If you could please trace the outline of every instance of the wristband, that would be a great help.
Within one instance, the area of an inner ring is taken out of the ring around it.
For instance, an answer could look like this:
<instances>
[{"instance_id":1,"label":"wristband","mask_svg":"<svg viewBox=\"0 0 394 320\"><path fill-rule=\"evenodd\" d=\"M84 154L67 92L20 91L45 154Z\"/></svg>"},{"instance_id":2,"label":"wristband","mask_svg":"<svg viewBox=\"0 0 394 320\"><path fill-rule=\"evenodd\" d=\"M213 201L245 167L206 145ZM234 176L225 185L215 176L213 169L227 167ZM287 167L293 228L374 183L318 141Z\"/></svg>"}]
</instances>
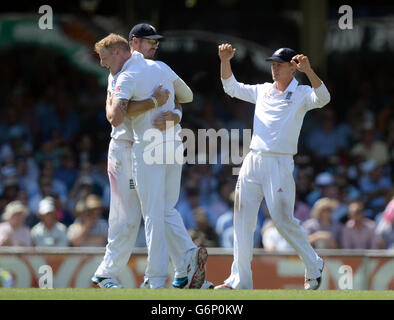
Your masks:
<instances>
[{"instance_id":1,"label":"wristband","mask_svg":"<svg viewBox=\"0 0 394 320\"><path fill-rule=\"evenodd\" d=\"M179 121L181 121L182 117L182 112L178 109L173 109L171 112L178 115L180 119Z\"/></svg>"},{"instance_id":2,"label":"wristband","mask_svg":"<svg viewBox=\"0 0 394 320\"><path fill-rule=\"evenodd\" d=\"M153 96L151 98L154 104L154 108L157 108L158 107L158 103L157 99Z\"/></svg>"}]
</instances>

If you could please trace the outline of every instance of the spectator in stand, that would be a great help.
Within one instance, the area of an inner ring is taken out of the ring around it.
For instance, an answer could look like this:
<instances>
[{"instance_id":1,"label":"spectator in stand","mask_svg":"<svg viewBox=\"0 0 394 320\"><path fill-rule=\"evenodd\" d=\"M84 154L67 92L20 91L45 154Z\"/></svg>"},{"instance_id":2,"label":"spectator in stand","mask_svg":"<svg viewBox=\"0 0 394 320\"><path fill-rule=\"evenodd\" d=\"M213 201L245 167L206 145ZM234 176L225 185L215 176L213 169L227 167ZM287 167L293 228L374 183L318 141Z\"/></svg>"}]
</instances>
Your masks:
<instances>
[{"instance_id":1,"label":"spectator in stand","mask_svg":"<svg viewBox=\"0 0 394 320\"><path fill-rule=\"evenodd\" d=\"M304 165L303 164L299 165L299 164L295 166L294 177L295 175L295 181L297 186L296 191L300 200L305 203L307 202L307 196L313 189L313 174L314 170L310 164L307 156L296 156L294 160L296 164L296 162L301 161L298 159L307 159L302 161L308 161L308 164Z\"/></svg>"},{"instance_id":2,"label":"spectator in stand","mask_svg":"<svg viewBox=\"0 0 394 320\"><path fill-rule=\"evenodd\" d=\"M346 116L346 121L351 128L353 141L360 141L362 136L362 132L366 125L374 122L374 113L370 110L368 104L370 103L366 100L359 97L347 109Z\"/></svg>"},{"instance_id":3,"label":"spectator in stand","mask_svg":"<svg viewBox=\"0 0 394 320\"><path fill-rule=\"evenodd\" d=\"M297 190L296 191L295 205L294 212L294 217L301 221L301 223L309 219L310 215L310 210L311 210L310 206L303 202L299 197Z\"/></svg>"},{"instance_id":4,"label":"spectator in stand","mask_svg":"<svg viewBox=\"0 0 394 320\"><path fill-rule=\"evenodd\" d=\"M65 90L58 90L57 93L55 107L54 118L52 124L52 130L56 130L56 132L61 136L61 140L70 141L76 136L80 129L80 118L79 114L72 109L73 102L70 97Z\"/></svg>"},{"instance_id":5,"label":"spectator in stand","mask_svg":"<svg viewBox=\"0 0 394 320\"><path fill-rule=\"evenodd\" d=\"M28 213L28 208L19 201L16 200L9 203L5 208L2 218L4 222L0 224L0 246L31 246L32 243L29 228L25 224L25 219Z\"/></svg>"},{"instance_id":6,"label":"spectator in stand","mask_svg":"<svg viewBox=\"0 0 394 320\"><path fill-rule=\"evenodd\" d=\"M13 105L6 107L4 118L0 126L0 134L1 132L0 144L6 143L10 143L11 147L11 140L14 139L20 138L24 141L24 145L28 145L31 147L32 136L29 128L22 123L17 110Z\"/></svg>"},{"instance_id":7,"label":"spectator in stand","mask_svg":"<svg viewBox=\"0 0 394 320\"><path fill-rule=\"evenodd\" d=\"M88 134L83 134L79 137L77 145L78 162L81 163L86 162L90 163L94 163L96 159L96 154L92 137Z\"/></svg>"},{"instance_id":8,"label":"spectator in stand","mask_svg":"<svg viewBox=\"0 0 394 320\"><path fill-rule=\"evenodd\" d=\"M198 207L193 210L196 223L196 228L188 230L191 237L196 246L201 247L199 246L208 247L219 247L219 241L218 236L216 232L212 227L208 220L208 216L206 211L202 207Z\"/></svg>"},{"instance_id":9,"label":"spectator in stand","mask_svg":"<svg viewBox=\"0 0 394 320\"><path fill-rule=\"evenodd\" d=\"M103 207L101 200L97 195L91 194L86 197L86 209L78 212L78 215L74 223L69 226L67 234L70 244L75 247L84 246L105 246L107 242L107 237L108 225L107 221L101 218Z\"/></svg>"},{"instance_id":10,"label":"spectator in stand","mask_svg":"<svg viewBox=\"0 0 394 320\"><path fill-rule=\"evenodd\" d=\"M76 162L75 155L71 150L66 150L63 154L61 160L61 165L57 168L55 169L54 176L65 184L67 189L67 192L70 192L76 181L78 176L78 170Z\"/></svg>"},{"instance_id":11,"label":"spectator in stand","mask_svg":"<svg viewBox=\"0 0 394 320\"><path fill-rule=\"evenodd\" d=\"M317 200L323 197L329 187L331 187L334 183L334 178L332 174L328 172L321 172L315 177L314 186L314 187L311 192L309 192L305 199L306 199L307 204L312 207Z\"/></svg>"},{"instance_id":12,"label":"spectator in stand","mask_svg":"<svg viewBox=\"0 0 394 320\"><path fill-rule=\"evenodd\" d=\"M9 144L12 149L13 154L15 158L19 157L28 156L30 155L33 149L33 146L31 142L31 135L27 128L22 125L23 126L19 126L11 128L8 133L8 138Z\"/></svg>"},{"instance_id":13,"label":"spectator in stand","mask_svg":"<svg viewBox=\"0 0 394 320\"><path fill-rule=\"evenodd\" d=\"M219 237L219 243L220 247L229 248L233 248L233 240L234 242L233 234L233 218L234 214L233 210L234 204L234 192L233 190L229 197L228 201L230 207L228 211L223 214L218 218L216 223L215 230ZM254 232L254 241L253 245L256 249L261 246L261 233L260 231L265 219L265 215L264 212L268 210L265 206L265 211L260 207L258 214L256 228Z\"/></svg>"},{"instance_id":14,"label":"spectator in stand","mask_svg":"<svg viewBox=\"0 0 394 320\"><path fill-rule=\"evenodd\" d=\"M349 213L348 211L349 218L342 232L341 247L344 249L378 249L378 238L375 233L375 222L365 217L365 209L363 201L359 200L353 200L349 205Z\"/></svg>"},{"instance_id":15,"label":"spectator in stand","mask_svg":"<svg viewBox=\"0 0 394 320\"><path fill-rule=\"evenodd\" d=\"M264 250L269 251L294 251L293 247L288 243L286 239L284 239L282 235L279 233L272 220L268 220L261 230L262 243Z\"/></svg>"},{"instance_id":16,"label":"spectator in stand","mask_svg":"<svg viewBox=\"0 0 394 320\"><path fill-rule=\"evenodd\" d=\"M322 160L327 161L330 157L334 156L339 152L347 148L349 143L348 142L348 138L346 134L336 123L336 114L333 108L323 108L320 114L321 116L321 126L316 130L312 132L307 139L307 145L310 151L313 155L316 160Z\"/></svg>"},{"instance_id":17,"label":"spectator in stand","mask_svg":"<svg viewBox=\"0 0 394 320\"><path fill-rule=\"evenodd\" d=\"M38 216L41 221L32 228L31 233L32 240L34 245L38 247L63 247L68 246L67 229L65 225L59 222L58 222L56 214L55 199L51 197L46 197L40 201L39 205Z\"/></svg>"},{"instance_id":18,"label":"spectator in stand","mask_svg":"<svg viewBox=\"0 0 394 320\"><path fill-rule=\"evenodd\" d=\"M374 161L378 166L382 166L386 165L389 161L389 153L387 145L384 141L377 140L376 138L375 129L370 124L369 126L365 126L362 132L362 140L354 146L351 150L350 155L354 157L358 163L368 161Z\"/></svg>"},{"instance_id":19,"label":"spectator in stand","mask_svg":"<svg viewBox=\"0 0 394 320\"><path fill-rule=\"evenodd\" d=\"M68 211L73 211L77 202L82 199L84 199L90 194L94 192L94 183L93 179L90 175L80 172L80 174L74 185L68 195L68 200L67 207Z\"/></svg>"},{"instance_id":20,"label":"spectator in stand","mask_svg":"<svg viewBox=\"0 0 394 320\"><path fill-rule=\"evenodd\" d=\"M309 240L311 244L314 248L320 249L324 248L329 249L334 249L339 248L339 244L341 240L341 234L342 226L338 223L333 221L332 216L333 211L338 207L338 201L333 199L327 198L320 198L314 205L311 210L311 219L309 219L302 224L305 229Z\"/></svg>"},{"instance_id":21,"label":"spectator in stand","mask_svg":"<svg viewBox=\"0 0 394 320\"><path fill-rule=\"evenodd\" d=\"M219 186L219 198L211 204L208 208L208 216L209 222L211 226L215 226L217 221L220 216L231 209L229 201L231 193L232 193L235 187L235 182L232 177L224 178L220 179Z\"/></svg>"},{"instance_id":22,"label":"spectator in stand","mask_svg":"<svg viewBox=\"0 0 394 320\"><path fill-rule=\"evenodd\" d=\"M41 176L43 176L47 177L51 180L52 186L52 190L54 194L58 195L64 205L66 204L67 200L67 188L65 184L62 180L56 178L55 175L55 169L54 162L52 161L46 160L42 162L41 161L40 172Z\"/></svg>"},{"instance_id":23,"label":"spectator in stand","mask_svg":"<svg viewBox=\"0 0 394 320\"><path fill-rule=\"evenodd\" d=\"M47 176L43 175L41 175L39 179L39 190L33 195L29 197L29 200L28 205L31 213L31 217L33 214L36 218L37 217L39 205L39 202L44 198L48 196L54 196L55 194L53 190L53 184L51 178ZM38 221L33 219L33 225L37 223Z\"/></svg>"},{"instance_id":24,"label":"spectator in stand","mask_svg":"<svg viewBox=\"0 0 394 320\"><path fill-rule=\"evenodd\" d=\"M0 200L1 200L1 209L3 210L4 208L8 203L17 199L18 193L20 190L17 178L16 176L8 176L10 177L5 177L2 182L2 186L3 188Z\"/></svg>"},{"instance_id":25,"label":"spectator in stand","mask_svg":"<svg viewBox=\"0 0 394 320\"><path fill-rule=\"evenodd\" d=\"M53 161L55 168L56 168L60 165L61 159L61 155L62 151L61 150L58 146L52 134L45 134L47 135L42 135L40 140L39 149L35 154L35 160L38 166L41 166L42 161L48 160Z\"/></svg>"},{"instance_id":26,"label":"spectator in stand","mask_svg":"<svg viewBox=\"0 0 394 320\"><path fill-rule=\"evenodd\" d=\"M264 224L260 231L261 233L261 239L264 250L269 251L291 251L295 252L293 247L289 244L285 238L280 234L271 218L267 207L265 204L264 208L264 212L267 218L264 222Z\"/></svg>"},{"instance_id":27,"label":"spectator in stand","mask_svg":"<svg viewBox=\"0 0 394 320\"><path fill-rule=\"evenodd\" d=\"M178 203L176 207L180 213L184 222L185 226L187 230L192 229L197 227L197 223L196 223L194 215L193 210L198 207L204 207L201 202L199 188L190 186L185 189L186 197L183 197Z\"/></svg>"},{"instance_id":28,"label":"spectator in stand","mask_svg":"<svg viewBox=\"0 0 394 320\"><path fill-rule=\"evenodd\" d=\"M383 167L378 165L372 160L360 164L364 174L360 177L359 181L360 189L363 194L363 200L365 201L367 209L367 218L374 219L377 215L383 211L386 204L386 197L390 191L393 186L392 182L390 177L383 174Z\"/></svg>"},{"instance_id":29,"label":"spectator in stand","mask_svg":"<svg viewBox=\"0 0 394 320\"><path fill-rule=\"evenodd\" d=\"M27 191L28 196L32 196L36 193L39 188L38 184L39 174L39 169L32 157L20 157L16 159L16 168L18 177L19 185L21 189Z\"/></svg>"}]
</instances>

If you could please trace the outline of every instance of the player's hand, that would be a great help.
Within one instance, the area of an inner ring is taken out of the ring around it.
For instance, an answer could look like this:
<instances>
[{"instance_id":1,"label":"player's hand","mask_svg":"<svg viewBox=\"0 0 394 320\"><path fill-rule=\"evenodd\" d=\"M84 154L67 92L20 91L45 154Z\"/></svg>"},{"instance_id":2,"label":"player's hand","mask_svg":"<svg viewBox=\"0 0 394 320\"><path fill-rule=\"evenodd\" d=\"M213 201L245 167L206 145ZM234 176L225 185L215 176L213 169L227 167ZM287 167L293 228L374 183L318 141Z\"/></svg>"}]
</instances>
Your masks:
<instances>
[{"instance_id":1,"label":"player's hand","mask_svg":"<svg viewBox=\"0 0 394 320\"><path fill-rule=\"evenodd\" d=\"M295 66L296 66L297 70L304 73L307 73L312 70L308 57L303 55L304 54L299 54L295 56L294 56L290 62ZM296 62L297 61L299 62Z\"/></svg>"},{"instance_id":2,"label":"player's hand","mask_svg":"<svg viewBox=\"0 0 394 320\"><path fill-rule=\"evenodd\" d=\"M157 89L156 89L152 95L157 100L158 104L158 106L160 106L164 105L167 101L169 97L170 92L167 89L162 91L161 90L163 86L164 85L159 85Z\"/></svg>"},{"instance_id":3,"label":"player's hand","mask_svg":"<svg viewBox=\"0 0 394 320\"><path fill-rule=\"evenodd\" d=\"M227 43L226 44L222 44L218 46L218 54L221 61L228 61L232 59L235 53L236 49L232 47L232 45Z\"/></svg>"},{"instance_id":4,"label":"player's hand","mask_svg":"<svg viewBox=\"0 0 394 320\"><path fill-rule=\"evenodd\" d=\"M161 131L167 130L168 129L174 126L178 123L179 123L179 116L169 111L163 113L153 121L153 126Z\"/></svg>"}]
</instances>

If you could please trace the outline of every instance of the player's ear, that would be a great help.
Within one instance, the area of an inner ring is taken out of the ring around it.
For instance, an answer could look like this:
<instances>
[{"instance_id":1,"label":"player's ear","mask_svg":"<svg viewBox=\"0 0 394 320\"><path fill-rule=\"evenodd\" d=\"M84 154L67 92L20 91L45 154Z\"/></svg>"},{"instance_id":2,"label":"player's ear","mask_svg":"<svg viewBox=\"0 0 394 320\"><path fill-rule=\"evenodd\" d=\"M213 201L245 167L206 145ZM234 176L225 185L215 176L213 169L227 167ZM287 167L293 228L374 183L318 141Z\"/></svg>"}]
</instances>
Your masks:
<instances>
[{"instance_id":1,"label":"player's ear","mask_svg":"<svg viewBox=\"0 0 394 320\"><path fill-rule=\"evenodd\" d=\"M295 62L291 61L292 62L289 62L292 72L292 75L294 75L297 70L297 66L296 66Z\"/></svg>"}]
</instances>

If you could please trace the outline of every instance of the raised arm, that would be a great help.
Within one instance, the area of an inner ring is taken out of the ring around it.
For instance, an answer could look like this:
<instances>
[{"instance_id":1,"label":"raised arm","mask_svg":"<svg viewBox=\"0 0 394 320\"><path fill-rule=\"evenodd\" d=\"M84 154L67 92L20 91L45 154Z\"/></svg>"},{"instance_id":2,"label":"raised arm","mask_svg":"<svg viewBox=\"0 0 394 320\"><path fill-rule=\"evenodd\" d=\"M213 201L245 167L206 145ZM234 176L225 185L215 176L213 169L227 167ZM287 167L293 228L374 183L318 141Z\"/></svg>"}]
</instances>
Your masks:
<instances>
[{"instance_id":1,"label":"raised arm","mask_svg":"<svg viewBox=\"0 0 394 320\"><path fill-rule=\"evenodd\" d=\"M322 107L330 102L330 94L326 87L322 81L317 75L312 68L309 61L308 57L302 54L294 56L290 62L301 72L305 73L309 80L312 86L313 90L310 96L307 100L307 105L308 109L318 108ZM298 63L295 61L297 59Z\"/></svg>"},{"instance_id":2,"label":"raised arm","mask_svg":"<svg viewBox=\"0 0 394 320\"><path fill-rule=\"evenodd\" d=\"M232 44L226 44L228 43L219 45L218 50L218 54L221 62L220 66L221 78L224 90L229 96L234 97L252 103L256 103L257 97L257 85L247 85L236 81L236 80L232 72L230 60L232 59L235 53L236 49L232 48Z\"/></svg>"},{"instance_id":3,"label":"raised arm","mask_svg":"<svg viewBox=\"0 0 394 320\"><path fill-rule=\"evenodd\" d=\"M232 48L232 44L223 44L219 45L218 50L219 57L221 61L220 72L221 70L221 78L225 80L231 77L232 76L232 72L230 60L232 59L235 53L236 49Z\"/></svg>"},{"instance_id":4,"label":"raised arm","mask_svg":"<svg viewBox=\"0 0 394 320\"><path fill-rule=\"evenodd\" d=\"M314 71L311 66L308 57L303 55L304 54L300 54L295 56L294 56L290 62L296 67L298 71L305 73L309 80L313 88L315 89L321 86L322 82L321 80ZM298 60L298 64L296 61L294 60Z\"/></svg>"}]
</instances>

